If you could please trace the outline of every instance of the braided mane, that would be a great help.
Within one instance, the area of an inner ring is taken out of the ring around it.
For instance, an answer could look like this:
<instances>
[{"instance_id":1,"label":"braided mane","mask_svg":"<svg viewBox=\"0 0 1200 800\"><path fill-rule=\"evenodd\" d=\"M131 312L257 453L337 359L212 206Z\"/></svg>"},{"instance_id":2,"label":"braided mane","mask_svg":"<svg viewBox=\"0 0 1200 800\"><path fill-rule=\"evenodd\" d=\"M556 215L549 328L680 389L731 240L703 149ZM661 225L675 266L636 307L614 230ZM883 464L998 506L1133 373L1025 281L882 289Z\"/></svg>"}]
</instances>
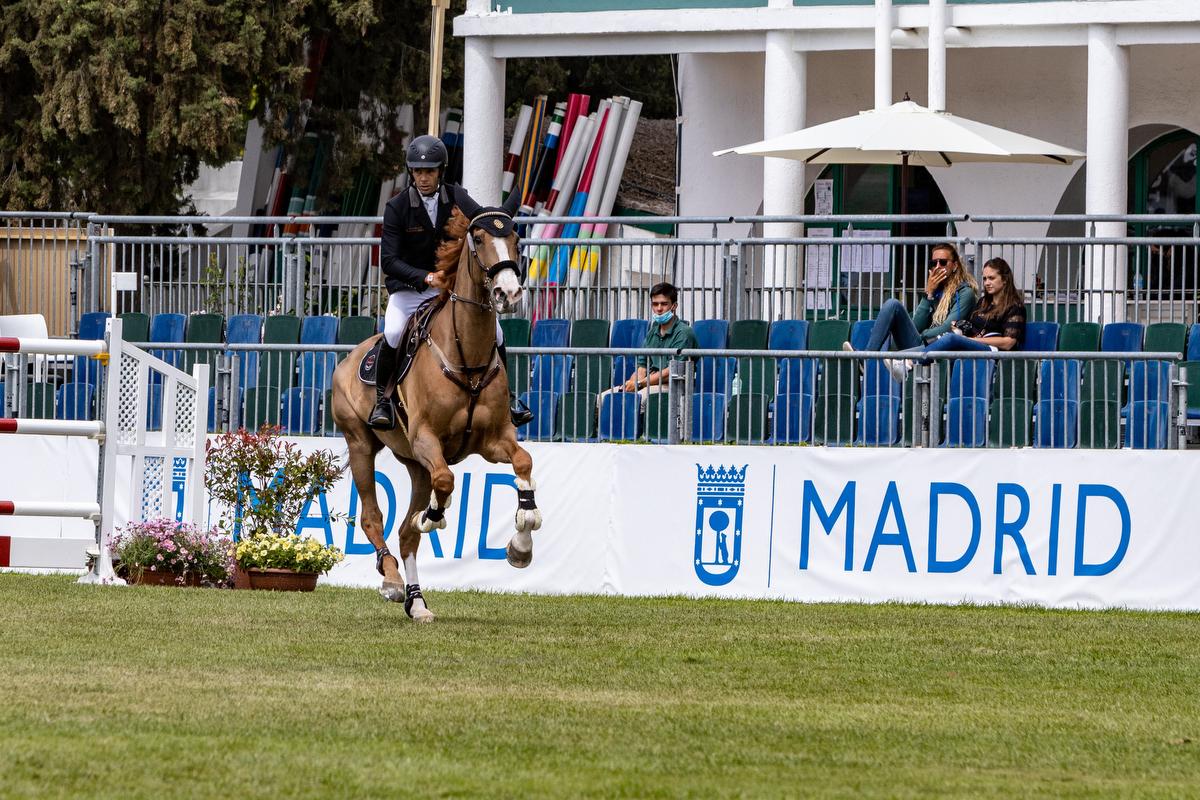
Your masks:
<instances>
[{"instance_id":1,"label":"braided mane","mask_svg":"<svg viewBox=\"0 0 1200 800\"><path fill-rule=\"evenodd\" d=\"M461 255L465 242L469 221L456 205L452 210L451 216L447 222L444 230L448 239L440 244L436 252L435 270L444 272L449 280L456 274ZM451 286L454 281L450 280Z\"/></svg>"}]
</instances>

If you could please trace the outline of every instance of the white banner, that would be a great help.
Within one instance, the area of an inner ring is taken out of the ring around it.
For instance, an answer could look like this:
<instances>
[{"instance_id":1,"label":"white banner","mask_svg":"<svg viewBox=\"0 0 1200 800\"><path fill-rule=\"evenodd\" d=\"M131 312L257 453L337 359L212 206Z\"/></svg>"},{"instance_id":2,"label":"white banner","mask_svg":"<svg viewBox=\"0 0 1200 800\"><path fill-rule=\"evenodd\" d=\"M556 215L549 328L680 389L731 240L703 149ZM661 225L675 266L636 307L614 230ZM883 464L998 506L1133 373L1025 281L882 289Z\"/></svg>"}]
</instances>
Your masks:
<instances>
[{"instance_id":1,"label":"white banner","mask_svg":"<svg viewBox=\"0 0 1200 800\"><path fill-rule=\"evenodd\" d=\"M726 596L816 601L1027 602L1051 606L1200 610L1200 548L1189 489L1200 484L1200 462L1193 453L1134 451L956 450L794 447L714 447L528 443L544 526L534 534L534 563L523 571L506 563L503 550L513 530L516 493L511 468L474 458L454 468L457 485L445 529L423 537L418 556L420 579L425 588L640 595ZM0 439L11 443L5 480L10 500L87 499L95 494L95 443L79 440L24 436ZM308 504L299 530L347 550L347 559L327 576L334 583L378 587L373 549L352 523L361 505L348 474L332 491ZM407 471L385 452L377 460L377 490L392 551L397 552L396 530L410 502ZM0 532L12 535L91 535L88 522L10 518ZM337 438L295 439L304 452L326 447L344 457L345 445ZM69 534L72 523L87 529Z\"/></svg>"}]
</instances>

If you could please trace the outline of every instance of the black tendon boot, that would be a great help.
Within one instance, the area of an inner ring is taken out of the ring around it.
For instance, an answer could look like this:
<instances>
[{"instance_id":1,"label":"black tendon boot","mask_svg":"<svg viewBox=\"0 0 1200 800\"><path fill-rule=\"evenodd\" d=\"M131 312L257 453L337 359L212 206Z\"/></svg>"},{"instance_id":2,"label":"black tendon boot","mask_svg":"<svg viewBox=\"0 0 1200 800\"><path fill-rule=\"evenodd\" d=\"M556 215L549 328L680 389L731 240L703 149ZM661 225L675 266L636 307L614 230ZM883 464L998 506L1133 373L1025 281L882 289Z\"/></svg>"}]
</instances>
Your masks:
<instances>
[{"instance_id":1,"label":"black tendon boot","mask_svg":"<svg viewBox=\"0 0 1200 800\"><path fill-rule=\"evenodd\" d=\"M510 406L510 414L512 422L515 427L520 427L529 423L534 419L534 415L530 409L514 395L510 388L509 392ZM505 344L498 344L497 349L501 361L505 366L506 374L508 369Z\"/></svg>"},{"instance_id":2,"label":"black tendon boot","mask_svg":"<svg viewBox=\"0 0 1200 800\"><path fill-rule=\"evenodd\" d=\"M395 426L395 412L392 400L384 395L385 391L394 371L396 360L396 351L383 340L380 346L376 368L376 404L368 419L369 426L375 429L384 430L392 430Z\"/></svg>"}]
</instances>

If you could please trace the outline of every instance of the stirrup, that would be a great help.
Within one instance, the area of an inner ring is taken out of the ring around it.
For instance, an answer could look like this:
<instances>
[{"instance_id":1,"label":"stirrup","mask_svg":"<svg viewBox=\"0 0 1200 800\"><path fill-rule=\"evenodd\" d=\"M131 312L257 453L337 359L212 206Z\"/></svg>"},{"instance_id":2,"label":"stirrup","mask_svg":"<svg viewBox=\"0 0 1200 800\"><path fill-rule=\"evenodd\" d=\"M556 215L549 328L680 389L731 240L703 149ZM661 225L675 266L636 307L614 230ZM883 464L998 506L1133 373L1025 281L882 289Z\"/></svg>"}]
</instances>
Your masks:
<instances>
[{"instance_id":1,"label":"stirrup","mask_svg":"<svg viewBox=\"0 0 1200 800\"><path fill-rule=\"evenodd\" d=\"M395 410L392 401L385 396L380 396L368 419L368 424L371 428L379 430L391 430L395 428Z\"/></svg>"},{"instance_id":2,"label":"stirrup","mask_svg":"<svg viewBox=\"0 0 1200 800\"><path fill-rule=\"evenodd\" d=\"M535 417L532 411L518 398L510 396L511 400L510 409L510 415L512 422L515 427L521 427L531 422Z\"/></svg>"}]
</instances>

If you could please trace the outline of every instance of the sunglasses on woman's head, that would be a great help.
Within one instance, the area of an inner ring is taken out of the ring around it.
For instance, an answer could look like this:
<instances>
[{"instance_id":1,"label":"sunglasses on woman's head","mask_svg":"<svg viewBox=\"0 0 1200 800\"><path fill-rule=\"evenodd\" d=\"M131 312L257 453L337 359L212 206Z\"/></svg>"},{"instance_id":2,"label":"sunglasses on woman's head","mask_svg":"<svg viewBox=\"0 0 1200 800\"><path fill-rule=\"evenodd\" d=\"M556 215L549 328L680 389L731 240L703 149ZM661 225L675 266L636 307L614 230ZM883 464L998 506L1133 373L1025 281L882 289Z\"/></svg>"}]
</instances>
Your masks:
<instances>
[{"instance_id":1,"label":"sunglasses on woman's head","mask_svg":"<svg viewBox=\"0 0 1200 800\"><path fill-rule=\"evenodd\" d=\"M953 263L952 259L940 258L935 258L930 260L930 266L946 266Z\"/></svg>"}]
</instances>

